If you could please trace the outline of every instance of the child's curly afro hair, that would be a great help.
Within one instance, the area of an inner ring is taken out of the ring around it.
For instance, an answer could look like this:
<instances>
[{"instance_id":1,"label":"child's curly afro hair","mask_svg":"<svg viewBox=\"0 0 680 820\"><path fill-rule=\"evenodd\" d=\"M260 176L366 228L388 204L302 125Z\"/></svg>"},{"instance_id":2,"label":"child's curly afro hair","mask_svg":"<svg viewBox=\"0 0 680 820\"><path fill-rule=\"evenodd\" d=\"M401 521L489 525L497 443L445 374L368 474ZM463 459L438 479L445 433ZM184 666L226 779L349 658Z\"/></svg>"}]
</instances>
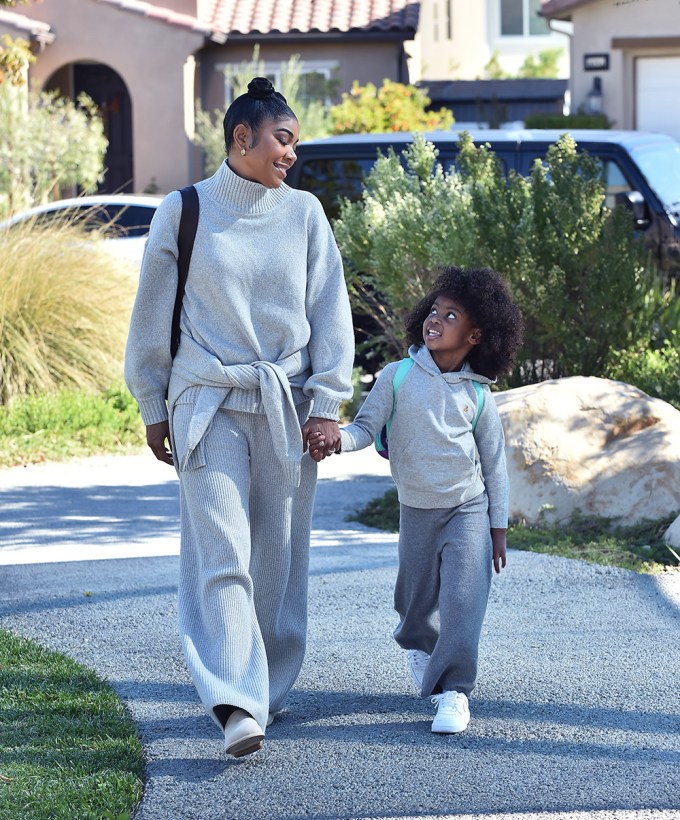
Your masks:
<instances>
[{"instance_id":1,"label":"child's curly afro hair","mask_svg":"<svg viewBox=\"0 0 680 820\"><path fill-rule=\"evenodd\" d=\"M513 300L508 285L500 274L490 268L472 269L463 269L452 267L443 268L430 293L406 317L405 326L409 343L419 347L423 345L423 323L437 297L444 296L458 303L467 313L475 325L481 329L481 341L469 352L468 361L475 373L493 379L511 371L515 363L517 353L522 343L523 325L521 312Z\"/></svg>"}]
</instances>

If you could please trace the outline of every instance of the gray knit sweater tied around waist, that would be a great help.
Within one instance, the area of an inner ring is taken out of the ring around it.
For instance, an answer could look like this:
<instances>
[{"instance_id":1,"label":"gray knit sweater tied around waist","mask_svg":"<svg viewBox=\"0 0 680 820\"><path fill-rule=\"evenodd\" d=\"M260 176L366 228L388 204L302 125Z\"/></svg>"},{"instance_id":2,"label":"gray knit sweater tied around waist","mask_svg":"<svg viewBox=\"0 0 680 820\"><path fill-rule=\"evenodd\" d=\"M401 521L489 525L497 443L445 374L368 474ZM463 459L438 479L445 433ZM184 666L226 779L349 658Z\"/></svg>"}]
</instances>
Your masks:
<instances>
[{"instance_id":1,"label":"gray knit sweater tied around waist","mask_svg":"<svg viewBox=\"0 0 680 820\"><path fill-rule=\"evenodd\" d=\"M178 363L178 376L202 385L190 424L185 453L179 466L180 471L184 470L191 455L207 431L215 414L232 387L248 390L260 389L262 402L271 432L275 454L283 467L289 481L296 487L300 483L300 460L302 453L303 441L287 373L299 370L300 355L295 354L277 363L257 362L250 364L224 366L215 356L208 357L191 338L184 338L182 344L186 347L182 363ZM191 370L187 363L196 362L198 372ZM197 348L195 357L191 356L191 346Z\"/></svg>"}]
</instances>

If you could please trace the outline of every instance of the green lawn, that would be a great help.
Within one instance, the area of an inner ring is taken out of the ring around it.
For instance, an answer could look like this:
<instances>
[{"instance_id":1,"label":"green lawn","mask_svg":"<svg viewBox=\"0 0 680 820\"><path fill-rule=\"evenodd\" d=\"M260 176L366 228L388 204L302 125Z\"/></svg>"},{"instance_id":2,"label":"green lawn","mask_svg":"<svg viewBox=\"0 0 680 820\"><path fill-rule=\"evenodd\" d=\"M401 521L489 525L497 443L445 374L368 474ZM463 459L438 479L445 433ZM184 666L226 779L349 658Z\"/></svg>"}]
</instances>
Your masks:
<instances>
[{"instance_id":1,"label":"green lawn","mask_svg":"<svg viewBox=\"0 0 680 820\"><path fill-rule=\"evenodd\" d=\"M72 660L9 632L0 631L0 817L27 820L123 820L130 817L142 794L144 761L134 725L114 691L91 671Z\"/></svg>"}]
</instances>

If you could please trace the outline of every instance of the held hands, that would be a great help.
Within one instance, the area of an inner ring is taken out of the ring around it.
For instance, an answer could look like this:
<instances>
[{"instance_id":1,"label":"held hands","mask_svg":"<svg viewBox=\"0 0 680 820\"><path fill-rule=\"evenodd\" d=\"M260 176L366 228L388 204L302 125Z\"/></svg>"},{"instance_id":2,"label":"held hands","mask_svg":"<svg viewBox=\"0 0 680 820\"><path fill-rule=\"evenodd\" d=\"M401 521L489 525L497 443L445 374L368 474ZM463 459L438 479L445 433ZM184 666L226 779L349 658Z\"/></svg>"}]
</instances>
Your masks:
<instances>
[{"instance_id":1,"label":"held hands","mask_svg":"<svg viewBox=\"0 0 680 820\"><path fill-rule=\"evenodd\" d=\"M324 452L325 442L325 436L320 432L314 432L309 434L308 439L308 447L311 457L317 462L319 462L325 458ZM332 452L331 451L326 454L331 456Z\"/></svg>"},{"instance_id":2,"label":"held hands","mask_svg":"<svg viewBox=\"0 0 680 820\"><path fill-rule=\"evenodd\" d=\"M167 420L162 422L157 423L146 426L146 435L147 443L157 459L169 465L173 465L173 457L171 452L166 444L170 439L169 423Z\"/></svg>"},{"instance_id":3,"label":"held hands","mask_svg":"<svg viewBox=\"0 0 680 820\"><path fill-rule=\"evenodd\" d=\"M303 445L303 451L309 450L311 457L318 462L334 453L340 453L341 443L339 427L336 421L311 416L302 427Z\"/></svg>"}]
</instances>

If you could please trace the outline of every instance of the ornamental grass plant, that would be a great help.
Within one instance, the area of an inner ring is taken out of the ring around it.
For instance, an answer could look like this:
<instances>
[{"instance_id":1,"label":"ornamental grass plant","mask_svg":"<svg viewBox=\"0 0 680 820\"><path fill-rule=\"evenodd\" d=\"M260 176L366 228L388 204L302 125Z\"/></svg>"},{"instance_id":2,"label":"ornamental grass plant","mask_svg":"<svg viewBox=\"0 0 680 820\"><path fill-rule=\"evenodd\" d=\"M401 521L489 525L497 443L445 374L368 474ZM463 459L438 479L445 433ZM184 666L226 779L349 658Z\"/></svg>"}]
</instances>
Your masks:
<instances>
[{"instance_id":1,"label":"ornamental grass plant","mask_svg":"<svg viewBox=\"0 0 680 820\"><path fill-rule=\"evenodd\" d=\"M105 247L102 232L86 230L66 217L46 227L34 223L20 224L0 233L0 405L8 405L18 397L48 393L66 387L76 387L88 392L104 389L121 378L125 342L136 286L134 271L129 263L115 257Z\"/></svg>"}]
</instances>

